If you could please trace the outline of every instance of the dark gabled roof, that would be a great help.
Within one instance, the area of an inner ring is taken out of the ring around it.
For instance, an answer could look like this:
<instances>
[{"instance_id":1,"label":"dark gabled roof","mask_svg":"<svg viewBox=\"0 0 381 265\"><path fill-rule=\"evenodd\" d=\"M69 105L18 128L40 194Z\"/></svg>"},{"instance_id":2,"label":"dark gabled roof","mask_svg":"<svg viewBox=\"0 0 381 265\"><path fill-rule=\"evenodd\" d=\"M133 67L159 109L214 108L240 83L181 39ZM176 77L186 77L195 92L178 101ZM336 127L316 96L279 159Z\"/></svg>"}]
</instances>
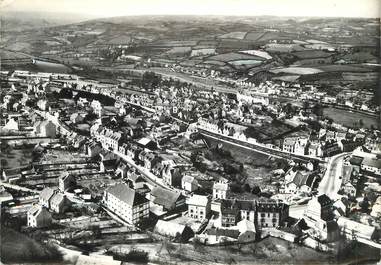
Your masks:
<instances>
[{"instance_id":1,"label":"dark gabled roof","mask_svg":"<svg viewBox=\"0 0 381 265\"><path fill-rule=\"evenodd\" d=\"M164 208L169 209L175 206L176 202L184 198L184 196L180 193L164 189L159 187L152 188L151 195L155 197L154 201L152 201L156 204L164 206Z\"/></svg>"},{"instance_id":2,"label":"dark gabled roof","mask_svg":"<svg viewBox=\"0 0 381 265\"><path fill-rule=\"evenodd\" d=\"M55 191L55 189L48 187L44 188L40 193L39 196L41 199L48 200L54 195Z\"/></svg>"},{"instance_id":3,"label":"dark gabled roof","mask_svg":"<svg viewBox=\"0 0 381 265\"><path fill-rule=\"evenodd\" d=\"M302 174L299 170L295 175L292 181L297 187L300 187L304 185L308 185L307 186L312 188L314 183L315 178L314 174Z\"/></svg>"},{"instance_id":4,"label":"dark gabled roof","mask_svg":"<svg viewBox=\"0 0 381 265\"><path fill-rule=\"evenodd\" d=\"M321 196L320 194L317 198L317 200L321 206L326 206L332 204L332 201L327 195L323 194Z\"/></svg>"},{"instance_id":5,"label":"dark gabled roof","mask_svg":"<svg viewBox=\"0 0 381 265\"><path fill-rule=\"evenodd\" d=\"M229 229L215 228L209 228L211 229L207 229L206 233L209 235L223 236L237 239L239 237L240 233L238 230Z\"/></svg>"},{"instance_id":6,"label":"dark gabled roof","mask_svg":"<svg viewBox=\"0 0 381 265\"><path fill-rule=\"evenodd\" d=\"M238 201L240 210L244 210L248 211L255 210L255 206L256 202L255 200L250 201L244 200L240 201Z\"/></svg>"},{"instance_id":7,"label":"dark gabled roof","mask_svg":"<svg viewBox=\"0 0 381 265\"><path fill-rule=\"evenodd\" d=\"M237 201L233 200L221 200L221 213L224 214L229 214L234 215L238 214L239 210L239 203Z\"/></svg>"},{"instance_id":8,"label":"dark gabled roof","mask_svg":"<svg viewBox=\"0 0 381 265\"><path fill-rule=\"evenodd\" d=\"M257 211L262 212L280 212L287 208L288 206L287 204L279 202L265 201L258 201L256 207Z\"/></svg>"},{"instance_id":9,"label":"dark gabled roof","mask_svg":"<svg viewBox=\"0 0 381 265\"><path fill-rule=\"evenodd\" d=\"M109 188L105 191L111 194L120 200L131 206L135 206L144 203L148 202L148 200L143 196L138 193L133 189L129 187L125 184L117 184Z\"/></svg>"},{"instance_id":10,"label":"dark gabled roof","mask_svg":"<svg viewBox=\"0 0 381 265\"><path fill-rule=\"evenodd\" d=\"M364 159L363 157L356 156L352 156L349 161L352 165L360 166L362 163Z\"/></svg>"}]
</instances>

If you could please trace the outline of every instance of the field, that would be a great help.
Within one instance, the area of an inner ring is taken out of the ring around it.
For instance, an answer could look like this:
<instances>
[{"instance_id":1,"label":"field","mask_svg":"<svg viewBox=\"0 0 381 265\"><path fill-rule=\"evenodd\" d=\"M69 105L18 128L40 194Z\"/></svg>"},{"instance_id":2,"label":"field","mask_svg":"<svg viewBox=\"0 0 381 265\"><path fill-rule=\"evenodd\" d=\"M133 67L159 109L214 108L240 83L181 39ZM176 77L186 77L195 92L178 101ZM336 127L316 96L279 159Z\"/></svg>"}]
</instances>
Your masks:
<instances>
[{"instance_id":1,"label":"field","mask_svg":"<svg viewBox=\"0 0 381 265\"><path fill-rule=\"evenodd\" d=\"M245 38L246 34L246 32L232 32L225 34L218 37L219 38L228 38L239 39L241 40Z\"/></svg>"},{"instance_id":2,"label":"field","mask_svg":"<svg viewBox=\"0 0 381 265\"><path fill-rule=\"evenodd\" d=\"M266 51L271 52L277 52L284 53L296 51L302 51L306 49L302 47L298 44L276 44L272 43L270 44L266 44L265 49Z\"/></svg>"},{"instance_id":3,"label":"field","mask_svg":"<svg viewBox=\"0 0 381 265\"><path fill-rule=\"evenodd\" d=\"M197 45L197 41L166 41L162 40L164 41L157 41L152 43L151 45L154 46L171 47L178 47L189 46L193 46Z\"/></svg>"},{"instance_id":4,"label":"field","mask_svg":"<svg viewBox=\"0 0 381 265\"><path fill-rule=\"evenodd\" d=\"M317 50L307 50L303 51L298 51L291 53L299 59L303 59L318 58L323 58L328 57L332 55L332 53L328 53L323 51Z\"/></svg>"},{"instance_id":5,"label":"field","mask_svg":"<svg viewBox=\"0 0 381 265\"><path fill-rule=\"evenodd\" d=\"M246 34L245 39L246 40L251 40L255 41L257 40L265 34L264 32L250 32Z\"/></svg>"},{"instance_id":6,"label":"field","mask_svg":"<svg viewBox=\"0 0 381 265\"><path fill-rule=\"evenodd\" d=\"M268 59L269 60L273 58L271 55L264 51L256 50L247 50L245 51L240 51L240 53L241 53L257 56L261 57L265 59Z\"/></svg>"},{"instance_id":7,"label":"field","mask_svg":"<svg viewBox=\"0 0 381 265\"><path fill-rule=\"evenodd\" d=\"M324 110L323 114L333 119L334 121L335 122L343 124L345 126L354 127L352 126L358 127L359 125L359 121L362 120L364 125L362 126L368 128L369 128L373 125L377 128L380 124L380 123L376 117L369 116L364 114L354 112L350 112L346 110L342 110L334 108L328 107L330 108L324 108Z\"/></svg>"},{"instance_id":8,"label":"field","mask_svg":"<svg viewBox=\"0 0 381 265\"><path fill-rule=\"evenodd\" d=\"M113 38L107 41L105 41L105 43L110 44L116 45L121 44L129 44L131 41L131 37L127 36L120 36Z\"/></svg>"},{"instance_id":9,"label":"field","mask_svg":"<svg viewBox=\"0 0 381 265\"><path fill-rule=\"evenodd\" d=\"M325 72L371 72L372 70L372 69L355 65L344 65L334 64L330 65L318 65L313 67L321 70Z\"/></svg>"},{"instance_id":10,"label":"field","mask_svg":"<svg viewBox=\"0 0 381 265\"><path fill-rule=\"evenodd\" d=\"M191 47L187 46L189 47L174 47L168 51L167 50L167 54L174 55L183 55L187 54L191 52Z\"/></svg>"},{"instance_id":11,"label":"field","mask_svg":"<svg viewBox=\"0 0 381 265\"><path fill-rule=\"evenodd\" d=\"M285 68L281 68L269 70L272 72L277 74L280 73L286 73L290 74L303 75L314 74L323 72L323 71L316 68L297 67L289 67Z\"/></svg>"},{"instance_id":12,"label":"field","mask_svg":"<svg viewBox=\"0 0 381 265\"><path fill-rule=\"evenodd\" d=\"M235 66L254 66L258 65L262 63L262 61L258 60L237 60L235 61L230 61L229 63Z\"/></svg>"},{"instance_id":13,"label":"field","mask_svg":"<svg viewBox=\"0 0 381 265\"><path fill-rule=\"evenodd\" d=\"M204 48L200 49L193 49L190 56L193 57L193 56L197 56L208 55L215 54L216 52L214 48Z\"/></svg>"},{"instance_id":14,"label":"field","mask_svg":"<svg viewBox=\"0 0 381 265\"><path fill-rule=\"evenodd\" d=\"M226 63L224 62L212 60L207 60L203 62L205 63L203 64L208 64L220 66L224 66Z\"/></svg>"},{"instance_id":15,"label":"field","mask_svg":"<svg viewBox=\"0 0 381 265\"><path fill-rule=\"evenodd\" d=\"M208 60L212 60L226 62L238 60L263 60L263 58L256 56L246 54L236 53L224 53L226 54L221 54L208 57Z\"/></svg>"}]
</instances>

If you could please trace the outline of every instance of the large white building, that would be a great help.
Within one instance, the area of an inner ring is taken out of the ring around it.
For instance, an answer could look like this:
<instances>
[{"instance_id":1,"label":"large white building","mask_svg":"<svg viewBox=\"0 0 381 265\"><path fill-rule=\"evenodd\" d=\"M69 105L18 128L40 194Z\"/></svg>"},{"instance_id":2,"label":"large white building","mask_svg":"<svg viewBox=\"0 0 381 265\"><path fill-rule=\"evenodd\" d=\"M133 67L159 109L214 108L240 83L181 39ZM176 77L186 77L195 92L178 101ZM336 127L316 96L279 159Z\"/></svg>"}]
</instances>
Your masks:
<instances>
[{"instance_id":1,"label":"large white building","mask_svg":"<svg viewBox=\"0 0 381 265\"><path fill-rule=\"evenodd\" d=\"M136 224L144 219L149 217L149 201L143 196L125 184L117 184L110 187L104 192L103 198L103 202L105 206L115 214L127 222L132 224Z\"/></svg>"},{"instance_id":2,"label":"large white building","mask_svg":"<svg viewBox=\"0 0 381 265\"><path fill-rule=\"evenodd\" d=\"M42 227L46 227L50 225L52 221L52 219L51 215L48 210L44 207L40 205L34 205L28 210L27 215L27 225L30 227L34 227L38 228Z\"/></svg>"},{"instance_id":3,"label":"large white building","mask_svg":"<svg viewBox=\"0 0 381 265\"><path fill-rule=\"evenodd\" d=\"M197 195L195 194L187 200L188 210L188 215L192 218L197 219L201 221L205 219L207 217L211 210L211 200L209 196Z\"/></svg>"}]
</instances>

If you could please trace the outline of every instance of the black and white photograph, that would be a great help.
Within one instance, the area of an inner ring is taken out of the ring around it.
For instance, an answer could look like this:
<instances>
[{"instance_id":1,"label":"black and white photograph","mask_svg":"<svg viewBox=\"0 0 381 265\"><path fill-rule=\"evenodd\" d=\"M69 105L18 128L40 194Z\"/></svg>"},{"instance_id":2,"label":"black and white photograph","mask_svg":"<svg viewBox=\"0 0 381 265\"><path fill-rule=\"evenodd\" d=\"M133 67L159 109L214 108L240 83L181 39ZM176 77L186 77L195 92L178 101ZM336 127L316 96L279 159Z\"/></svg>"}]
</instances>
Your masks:
<instances>
[{"instance_id":1,"label":"black and white photograph","mask_svg":"<svg viewBox=\"0 0 381 265\"><path fill-rule=\"evenodd\" d=\"M25 265L351 265L381 265L381 43L381 0L0 0L0 264Z\"/></svg>"}]
</instances>

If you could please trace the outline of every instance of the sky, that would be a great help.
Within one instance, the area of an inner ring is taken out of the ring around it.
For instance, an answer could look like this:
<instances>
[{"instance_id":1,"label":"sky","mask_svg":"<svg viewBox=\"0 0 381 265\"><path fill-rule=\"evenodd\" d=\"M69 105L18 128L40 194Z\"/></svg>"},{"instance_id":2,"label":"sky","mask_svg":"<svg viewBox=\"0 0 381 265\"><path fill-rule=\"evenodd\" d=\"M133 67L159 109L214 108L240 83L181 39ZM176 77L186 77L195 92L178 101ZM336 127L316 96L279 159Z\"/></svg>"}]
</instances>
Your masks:
<instances>
[{"instance_id":1,"label":"sky","mask_svg":"<svg viewBox=\"0 0 381 265\"><path fill-rule=\"evenodd\" d=\"M380 17L381 7L381 0L0 0L3 10L18 11L61 12L85 14L100 17L107 17L131 15L225 15L248 16L268 15L283 16L303 16L346 17Z\"/></svg>"}]
</instances>

